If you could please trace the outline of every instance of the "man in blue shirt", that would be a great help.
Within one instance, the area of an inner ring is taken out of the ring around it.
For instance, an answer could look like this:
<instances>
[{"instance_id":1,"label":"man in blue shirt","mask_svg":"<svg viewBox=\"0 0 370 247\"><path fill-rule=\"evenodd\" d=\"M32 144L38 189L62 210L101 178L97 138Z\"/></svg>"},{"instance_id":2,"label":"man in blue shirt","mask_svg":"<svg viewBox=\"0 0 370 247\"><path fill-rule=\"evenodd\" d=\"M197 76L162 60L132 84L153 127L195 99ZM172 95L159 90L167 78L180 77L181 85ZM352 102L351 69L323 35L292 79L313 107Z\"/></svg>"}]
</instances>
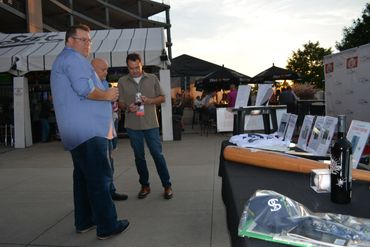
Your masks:
<instances>
[{"instance_id":1,"label":"man in blue shirt","mask_svg":"<svg viewBox=\"0 0 370 247\"><path fill-rule=\"evenodd\" d=\"M112 181L112 173L108 154L109 146L109 141L113 136L113 131L111 102L118 99L118 88L110 88L106 90L97 77L94 70L87 58L90 52L91 46L90 30L88 26L82 25L77 25L69 28L66 33L65 48L58 56L54 62L51 73L51 86L57 123L62 142L66 150L71 152L74 167L73 180L75 215L75 225L77 233L82 233L95 228L98 239L105 239L122 232L129 226L128 220L117 220L116 209L111 197L110 188Z\"/></svg>"}]
</instances>

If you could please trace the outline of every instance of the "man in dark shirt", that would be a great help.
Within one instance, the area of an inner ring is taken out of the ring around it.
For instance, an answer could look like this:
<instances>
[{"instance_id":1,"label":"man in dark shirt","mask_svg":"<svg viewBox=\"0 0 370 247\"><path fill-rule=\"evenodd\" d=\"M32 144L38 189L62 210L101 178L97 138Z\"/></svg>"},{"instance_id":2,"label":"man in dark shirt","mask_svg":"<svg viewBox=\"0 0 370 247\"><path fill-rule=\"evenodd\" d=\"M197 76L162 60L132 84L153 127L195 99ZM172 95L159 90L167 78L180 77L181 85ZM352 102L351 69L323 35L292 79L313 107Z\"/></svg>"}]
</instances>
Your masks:
<instances>
[{"instance_id":1,"label":"man in dark shirt","mask_svg":"<svg viewBox=\"0 0 370 247\"><path fill-rule=\"evenodd\" d=\"M295 112L295 103L298 99L298 98L292 90L292 89L289 85L285 90L283 87L282 92L279 97L279 103L283 105L287 105L287 111L288 113L292 113Z\"/></svg>"}]
</instances>

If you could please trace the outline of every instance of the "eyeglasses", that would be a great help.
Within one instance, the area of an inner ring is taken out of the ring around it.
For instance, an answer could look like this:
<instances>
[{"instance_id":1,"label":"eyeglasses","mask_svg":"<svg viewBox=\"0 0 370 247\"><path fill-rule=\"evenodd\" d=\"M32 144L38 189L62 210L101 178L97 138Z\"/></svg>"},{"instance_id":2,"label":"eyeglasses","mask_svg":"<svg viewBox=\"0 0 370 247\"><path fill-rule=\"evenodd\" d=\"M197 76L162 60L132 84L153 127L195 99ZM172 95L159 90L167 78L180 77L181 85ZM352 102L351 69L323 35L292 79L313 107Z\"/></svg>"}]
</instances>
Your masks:
<instances>
[{"instance_id":1,"label":"eyeglasses","mask_svg":"<svg viewBox=\"0 0 370 247\"><path fill-rule=\"evenodd\" d=\"M92 40L88 38L73 37L72 35L73 40L74 39L79 40L85 43L92 43Z\"/></svg>"}]
</instances>

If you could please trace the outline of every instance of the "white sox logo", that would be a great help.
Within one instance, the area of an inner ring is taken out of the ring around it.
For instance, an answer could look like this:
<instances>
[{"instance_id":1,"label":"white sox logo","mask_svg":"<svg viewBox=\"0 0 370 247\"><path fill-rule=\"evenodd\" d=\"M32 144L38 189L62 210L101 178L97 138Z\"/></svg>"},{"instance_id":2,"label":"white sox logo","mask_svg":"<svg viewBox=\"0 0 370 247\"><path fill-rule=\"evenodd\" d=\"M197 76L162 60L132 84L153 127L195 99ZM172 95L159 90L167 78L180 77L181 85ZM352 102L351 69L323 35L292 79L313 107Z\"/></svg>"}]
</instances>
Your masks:
<instances>
[{"instance_id":1,"label":"white sox logo","mask_svg":"<svg viewBox=\"0 0 370 247\"><path fill-rule=\"evenodd\" d=\"M272 198L274 199L270 199L268 202L268 206L272 207L271 208L270 211L274 212L280 210L281 208L281 204L278 203L278 199L276 198Z\"/></svg>"},{"instance_id":2,"label":"white sox logo","mask_svg":"<svg viewBox=\"0 0 370 247\"><path fill-rule=\"evenodd\" d=\"M64 40L62 36L60 34L50 33L44 33L40 34L35 34L29 35L23 34L11 37L11 38L4 40L0 41L0 49L5 48L7 48L19 46L32 45L38 43L42 44L49 43L55 43L60 42Z\"/></svg>"}]
</instances>

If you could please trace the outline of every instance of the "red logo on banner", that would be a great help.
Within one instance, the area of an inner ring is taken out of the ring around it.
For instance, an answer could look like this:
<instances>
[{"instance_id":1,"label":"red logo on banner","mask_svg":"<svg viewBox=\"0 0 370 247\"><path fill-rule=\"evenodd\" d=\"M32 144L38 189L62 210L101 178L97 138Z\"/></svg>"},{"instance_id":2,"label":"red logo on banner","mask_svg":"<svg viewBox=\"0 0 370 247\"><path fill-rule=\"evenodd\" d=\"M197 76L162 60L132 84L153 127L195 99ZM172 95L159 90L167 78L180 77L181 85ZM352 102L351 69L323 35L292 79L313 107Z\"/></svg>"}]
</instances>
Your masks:
<instances>
[{"instance_id":1,"label":"red logo on banner","mask_svg":"<svg viewBox=\"0 0 370 247\"><path fill-rule=\"evenodd\" d=\"M353 69L358 67L358 58L356 55L355 57L347 58L346 67L348 69Z\"/></svg>"},{"instance_id":2,"label":"red logo on banner","mask_svg":"<svg viewBox=\"0 0 370 247\"><path fill-rule=\"evenodd\" d=\"M325 64L325 72L326 74L331 73L334 71L334 64L332 63L327 63L329 64Z\"/></svg>"}]
</instances>

